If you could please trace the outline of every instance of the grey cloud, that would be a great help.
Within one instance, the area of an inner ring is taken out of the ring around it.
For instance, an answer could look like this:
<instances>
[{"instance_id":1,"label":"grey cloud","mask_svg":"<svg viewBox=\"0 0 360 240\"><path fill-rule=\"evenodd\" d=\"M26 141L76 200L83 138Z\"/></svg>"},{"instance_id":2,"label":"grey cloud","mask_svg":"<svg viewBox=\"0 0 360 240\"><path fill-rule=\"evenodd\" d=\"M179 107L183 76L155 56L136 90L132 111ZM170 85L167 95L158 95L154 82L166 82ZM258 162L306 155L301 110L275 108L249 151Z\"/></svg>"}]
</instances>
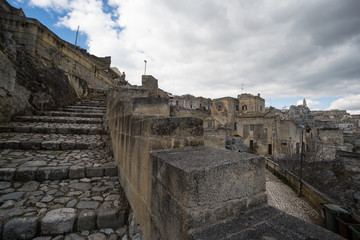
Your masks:
<instances>
[{"instance_id":1,"label":"grey cloud","mask_svg":"<svg viewBox=\"0 0 360 240\"><path fill-rule=\"evenodd\" d=\"M360 34L360 1L356 0L323 0L319 1L314 1L302 8L301 6L295 10L293 10L294 16L291 17L296 20L292 30L295 31L307 32L312 38L315 44L323 47L327 47L343 43Z\"/></svg>"}]
</instances>

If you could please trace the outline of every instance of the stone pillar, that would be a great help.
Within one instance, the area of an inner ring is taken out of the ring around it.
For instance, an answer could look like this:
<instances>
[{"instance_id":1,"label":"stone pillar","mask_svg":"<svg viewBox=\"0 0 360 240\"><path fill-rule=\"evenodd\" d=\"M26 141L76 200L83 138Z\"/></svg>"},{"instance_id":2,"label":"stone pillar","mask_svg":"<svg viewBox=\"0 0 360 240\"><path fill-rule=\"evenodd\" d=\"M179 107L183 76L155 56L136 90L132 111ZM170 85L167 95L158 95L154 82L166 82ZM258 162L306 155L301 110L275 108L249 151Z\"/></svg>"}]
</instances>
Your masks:
<instances>
[{"instance_id":1,"label":"stone pillar","mask_svg":"<svg viewBox=\"0 0 360 240\"><path fill-rule=\"evenodd\" d=\"M158 80L153 77L154 76L148 75L142 75L142 87L145 89L149 91L149 97L158 97Z\"/></svg>"}]
</instances>

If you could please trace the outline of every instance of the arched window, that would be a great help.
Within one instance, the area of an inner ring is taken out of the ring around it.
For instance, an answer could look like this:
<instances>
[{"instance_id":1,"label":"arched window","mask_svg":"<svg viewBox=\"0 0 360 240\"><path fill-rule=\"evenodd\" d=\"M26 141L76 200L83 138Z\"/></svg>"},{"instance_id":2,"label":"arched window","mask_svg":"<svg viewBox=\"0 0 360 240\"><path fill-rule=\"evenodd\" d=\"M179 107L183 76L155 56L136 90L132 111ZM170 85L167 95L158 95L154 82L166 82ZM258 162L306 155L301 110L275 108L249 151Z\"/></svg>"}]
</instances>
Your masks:
<instances>
[{"instance_id":1,"label":"arched window","mask_svg":"<svg viewBox=\"0 0 360 240\"><path fill-rule=\"evenodd\" d=\"M247 109L247 105L243 105L242 108L242 110L246 111Z\"/></svg>"}]
</instances>

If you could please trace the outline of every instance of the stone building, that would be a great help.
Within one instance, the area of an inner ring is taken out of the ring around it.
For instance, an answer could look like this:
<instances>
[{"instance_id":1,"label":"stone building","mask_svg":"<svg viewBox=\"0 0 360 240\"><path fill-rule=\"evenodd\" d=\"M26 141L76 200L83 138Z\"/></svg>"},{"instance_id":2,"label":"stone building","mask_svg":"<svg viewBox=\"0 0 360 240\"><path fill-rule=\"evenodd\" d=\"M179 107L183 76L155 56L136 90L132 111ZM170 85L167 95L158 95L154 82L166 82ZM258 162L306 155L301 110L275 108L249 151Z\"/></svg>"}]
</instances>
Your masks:
<instances>
[{"instance_id":1,"label":"stone building","mask_svg":"<svg viewBox=\"0 0 360 240\"><path fill-rule=\"evenodd\" d=\"M196 97L192 95L188 94L180 96L173 96L173 100L171 102L172 105L178 107L188 109L206 110L210 110L211 108L212 101L210 98Z\"/></svg>"},{"instance_id":2,"label":"stone building","mask_svg":"<svg viewBox=\"0 0 360 240\"><path fill-rule=\"evenodd\" d=\"M302 131L305 133L303 139L305 145L308 137L307 136L303 128L299 125L289 120L282 120L281 117L273 112L268 112L266 113L256 113L241 115L236 120L237 125L236 134L242 137L245 143L252 151L262 155L280 156L283 155L292 155L300 152Z\"/></svg>"},{"instance_id":3,"label":"stone building","mask_svg":"<svg viewBox=\"0 0 360 240\"><path fill-rule=\"evenodd\" d=\"M235 121L239 112L239 103L238 99L230 97L226 97L222 98L214 99L212 103L211 115L212 117L215 121L215 126L227 126L227 127L236 129L235 122Z\"/></svg>"},{"instance_id":4,"label":"stone building","mask_svg":"<svg viewBox=\"0 0 360 240\"><path fill-rule=\"evenodd\" d=\"M246 93L244 94L238 95L238 99L240 108L239 112L242 114L242 113L255 112L260 112L264 113L265 111L265 100L259 96L261 95L259 94L256 96Z\"/></svg>"}]
</instances>

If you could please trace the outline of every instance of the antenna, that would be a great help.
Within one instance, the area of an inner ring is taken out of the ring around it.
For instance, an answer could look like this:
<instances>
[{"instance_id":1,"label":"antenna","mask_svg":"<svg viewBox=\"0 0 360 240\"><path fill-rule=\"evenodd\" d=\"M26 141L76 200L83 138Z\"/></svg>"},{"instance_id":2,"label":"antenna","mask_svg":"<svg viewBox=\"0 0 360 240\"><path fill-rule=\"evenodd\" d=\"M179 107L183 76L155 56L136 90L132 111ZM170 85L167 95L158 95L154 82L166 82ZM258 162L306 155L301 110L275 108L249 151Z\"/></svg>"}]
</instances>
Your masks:
<instances>
[{"instance_id":1,"label":"antenna","mask_svg":"<svg viewBox=\"0 0 360 240\"><path fill-rule=\"evenodd\" d=\"M146 66L147 62L148 61L144 60L145 66L144 71L144 75L146 75Z\"/></svg>"},{"instance_id":2,"label":"antenna","mask_svg":"<svg viewBox=\"0 0 360 240\"><path fill-rule=\"evenodd\" d=\"M79 24L77 30L76 34L75 45L75 49L77 45L78 32L79 30Z\"/></svg>"}]
</instances>

